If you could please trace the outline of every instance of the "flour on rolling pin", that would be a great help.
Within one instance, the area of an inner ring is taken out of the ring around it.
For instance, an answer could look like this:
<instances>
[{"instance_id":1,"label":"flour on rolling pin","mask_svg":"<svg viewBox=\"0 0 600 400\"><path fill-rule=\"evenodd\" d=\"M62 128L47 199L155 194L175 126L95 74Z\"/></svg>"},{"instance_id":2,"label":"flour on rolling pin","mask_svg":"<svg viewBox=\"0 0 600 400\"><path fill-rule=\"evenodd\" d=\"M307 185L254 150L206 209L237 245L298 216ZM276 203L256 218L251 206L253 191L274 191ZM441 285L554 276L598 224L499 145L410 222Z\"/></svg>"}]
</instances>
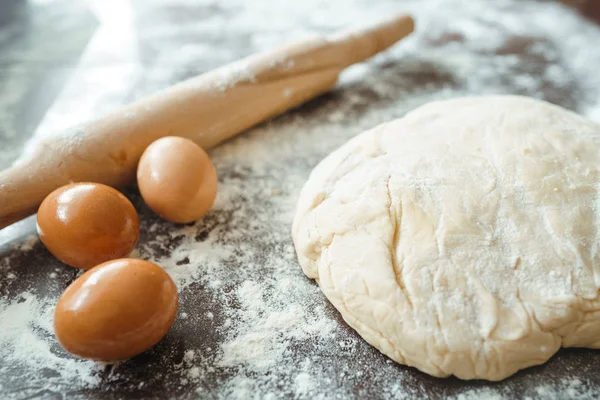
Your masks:
<instances>
[{"instance_id":1,"label":"flour on rolling pin","mask_svg":"<svg viewBox=\"0 0 600 400\"><path fill-rule=\"evenodd\" d=\"M256 77L255 76L245 61L241 61L232 65L228 70L219 71L219 74L215 80L214 86L219 92L224 92L243 82L255 82Z\"/></svg>"}]
</instances>

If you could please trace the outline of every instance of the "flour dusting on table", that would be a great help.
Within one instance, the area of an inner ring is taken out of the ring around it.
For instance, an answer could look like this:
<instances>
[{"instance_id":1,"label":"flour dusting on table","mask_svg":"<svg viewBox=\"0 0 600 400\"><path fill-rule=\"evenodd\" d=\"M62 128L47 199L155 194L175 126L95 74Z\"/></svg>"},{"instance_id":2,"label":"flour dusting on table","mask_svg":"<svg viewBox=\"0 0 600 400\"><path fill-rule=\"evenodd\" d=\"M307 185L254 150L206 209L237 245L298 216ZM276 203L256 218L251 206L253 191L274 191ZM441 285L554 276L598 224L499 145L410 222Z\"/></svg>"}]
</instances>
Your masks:
<instances>
[{"instance_id":1,"label":"flour dusting on table","mask_svg":"<svg viewBox=\"0 0 600 400\"><path fill-rule=\"evenodd\" d=\"M312 168L327 154L360 132L382 122L404 115L407 111L429 101L468 94L514 93L540 97L600 120L600 73L600 53L589 43L600 43L600 29L570 9L553 3L513 0L380 1L354 0L345 4L313 0L286 2L232 0L224 1L181 1L161 3L178 21L177 30L159 18L140 30L138 39L146 43L143 64L136 53L104 73L108 76L127 76L107 92L90 90L83 97L78 95L87 79L100 86L101 71L93 68L98 56L90 48L74 78L40 129L41 136L93 114L97 109L110 110L132 99L255 51L264 50L318 32L326 33L364 20L365 24L404 10L415 14L418 33L371 61L351 68L342 75L340 88L309 105L265 124L211 152L220 177L216 207L202 220L186 226L169 224L152 215L135 193L129 193L141 214L142 234L135 255L161 264L175 280L181 292L181 309L172 331L157 347L130 362L109 366L71 358L56 342L51 328L54 303L76 272L52 259L35 239L19 240L0 262L0 372L5 398L67 393L75 397L86 397L88 388L124 396L143 393L150 397L157 386L177 397L230 398L384 398L447 397L455 399L568 398L592 399L600 396L598 386L579 377L559 360L550 360L552 369L564 374L560 380L544 381L540 376L555 376L543 366L496 385L477 382L440 381L396 364L369 346L343 322L316 285L301 274L291 241L290 230L297 195ZM109 52L109 42L98 36L94 42ZM27 282L27 291L17 290L15 281ZM141 370L162 371L149 379ZM31 267L15 269L16 260ZM144 2L151 10L159 1ZM217 13L205 13L210 7L222 10ZM123 38L129 46L137 42L131 38ZM579 356L575 353L562 359L573 360ZM235 74L251 80L238 69ZM246 43L242 50L235 43Z\"/></svg>"}]
</instances>

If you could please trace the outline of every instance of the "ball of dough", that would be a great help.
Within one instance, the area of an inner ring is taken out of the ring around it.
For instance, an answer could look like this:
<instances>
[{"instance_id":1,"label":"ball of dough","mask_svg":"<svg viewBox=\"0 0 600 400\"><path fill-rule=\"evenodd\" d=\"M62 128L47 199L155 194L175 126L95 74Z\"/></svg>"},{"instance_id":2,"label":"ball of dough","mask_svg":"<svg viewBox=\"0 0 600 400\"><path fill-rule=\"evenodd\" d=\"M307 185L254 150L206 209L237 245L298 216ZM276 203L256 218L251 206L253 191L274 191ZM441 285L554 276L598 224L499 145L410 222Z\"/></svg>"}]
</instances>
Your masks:
<instances>
[{"instance_id":1,"label":"ball of dough","mask_svg":"<svg viewBox=\"0 0 600 400\"><path fill-rule=\"evenodd\" d=\"M437 377L453 375L463 379L501 380L524 368L545 362L561 347L600 347L600 242L598 235L600 224L600 126L562 108L537 100L516 96L493 96L457 99L431 103L407 114L404 118L381 125L354 138L324 159L314 170L301 193L293 226L293 237L300 265L307 276L315 280L346 321L368 342L394 360Z\"/></svg>"}]
</instances>

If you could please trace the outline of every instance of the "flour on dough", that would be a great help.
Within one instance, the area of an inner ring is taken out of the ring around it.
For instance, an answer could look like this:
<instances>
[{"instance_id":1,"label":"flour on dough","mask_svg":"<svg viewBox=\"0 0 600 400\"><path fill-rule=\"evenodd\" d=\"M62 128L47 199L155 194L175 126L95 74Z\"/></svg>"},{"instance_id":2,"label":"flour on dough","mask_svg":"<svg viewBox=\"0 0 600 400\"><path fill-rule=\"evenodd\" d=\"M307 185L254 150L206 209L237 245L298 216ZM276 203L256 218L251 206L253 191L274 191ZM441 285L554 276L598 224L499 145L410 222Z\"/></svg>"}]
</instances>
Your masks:
<instances>
[{"instance_id":1,"label":"flour on dough","mask_svg":"<svg viewBox=\"0 0 600 400\"><path fill-rule=\"evenodd\" d=\"M301 193L293 226L293 236L300 264L308 277L316 279L325 295L362 337L392 359L438 377L453 375L463 379L502 380L518 370L547 361L561 346L600 348L600 276L599 205L600 126L564 109L545 102L518 96L492 96L457 99L431 103L411 112L403 118L379 126L352 139L321 162L312 173Z\"/></svg>"}]
</instances>

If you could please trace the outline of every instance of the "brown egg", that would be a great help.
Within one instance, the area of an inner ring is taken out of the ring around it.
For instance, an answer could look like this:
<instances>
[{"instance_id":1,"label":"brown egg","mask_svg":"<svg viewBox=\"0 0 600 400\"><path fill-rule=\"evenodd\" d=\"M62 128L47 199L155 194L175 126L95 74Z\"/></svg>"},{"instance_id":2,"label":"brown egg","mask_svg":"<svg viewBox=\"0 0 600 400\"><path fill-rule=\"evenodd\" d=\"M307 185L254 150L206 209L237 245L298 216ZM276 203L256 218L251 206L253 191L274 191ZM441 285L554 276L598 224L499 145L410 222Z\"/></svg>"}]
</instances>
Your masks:
<instances>
[{"instance_id":1,"label":"brown egg","mask_svg":"<svg viewBox=\"0 0 600 400\"><path fill-rule=\"evenodd\" d=\"M106 261L126 256L133 250L139 237L139 220L135 209L129 200L117 190L101 184L93 183L75 183L59 188L46 197L40 206L37 216L37 230L41 240L51 253L64 263L77 268L87 269Z\"/></svg>"},{"instance_id":2,"label":"brown egg","mask_svg":"<svg viewBox=\"0 0 600 400\"><path fill-rule=\"evenodd\" d=\"M173 323L178 309L178 298L177 289L173 281L167 273L159 267L149 262L137 259L119 259L107 262L89 270L72 283L64 292L58 302L54 316L54 326L57 339L64 348L71 353L83 358L102 361L118 361L130 358L147 350L161 340Z\"/></svg>"},{"instance_id":3,"label":"brown egg","mask_svg":"<svg viewBox=\"0 0 600 400\"><path fill-rule=\"evenodd\" d=\"M196 220L203 216L211 207L215 199L217 190L217 175L214 166L205 151L189 139L177 137L164 137L152 143L145 151L140 160L137 171L137 177L140 193L149 207L161 217L172 222L184 223Z\"/></svg>"}]
</instances>

